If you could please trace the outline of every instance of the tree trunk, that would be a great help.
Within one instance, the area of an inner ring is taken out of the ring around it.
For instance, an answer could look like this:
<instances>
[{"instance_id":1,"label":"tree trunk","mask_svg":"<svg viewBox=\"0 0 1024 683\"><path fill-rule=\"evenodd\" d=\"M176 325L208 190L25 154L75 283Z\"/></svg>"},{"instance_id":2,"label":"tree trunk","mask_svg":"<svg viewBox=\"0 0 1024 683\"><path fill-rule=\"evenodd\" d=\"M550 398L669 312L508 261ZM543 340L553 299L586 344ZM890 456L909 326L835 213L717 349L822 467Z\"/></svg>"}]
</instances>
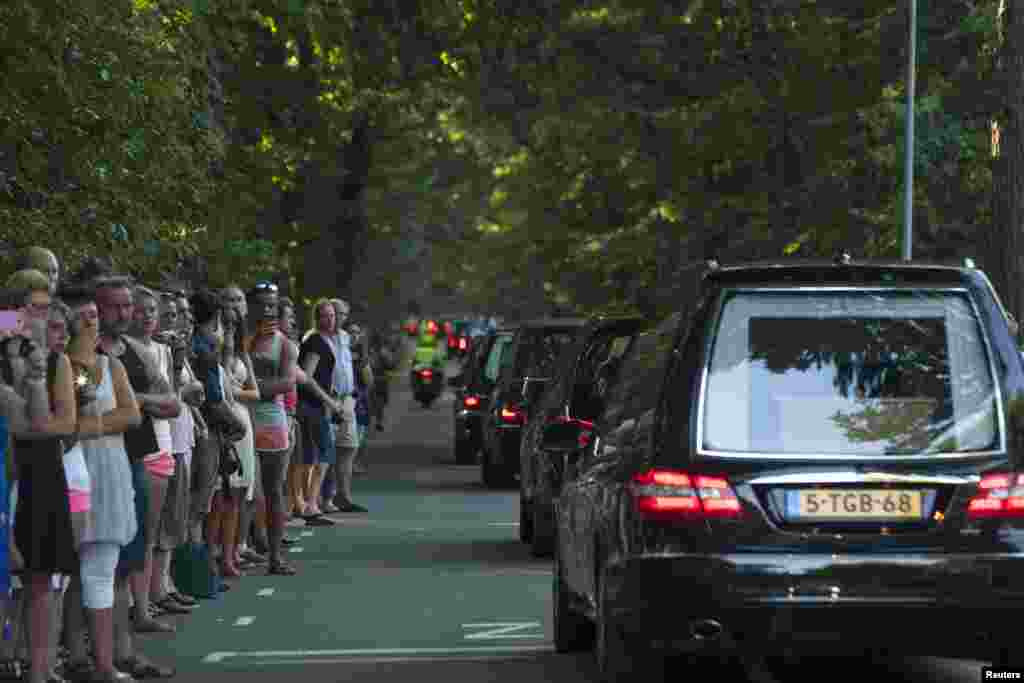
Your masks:
<instances>
[{"instance_id":1,"label":"tree trunk","mask_svg":"<svg viewBox=\"0 0 1024 683\"><path fill-rule=\"evenodd\" d=\"M1021 252L1022 238L1021 232L1024 227L1024 0L1006 0L1003 16L1003 40L999 72L1005 96L998 157L993 160L993 220L986 233L984 266L1006 309L1019 321L1024 315L1024 298L1021 291L1024 271Z\"/></svg>"}]
</instances>

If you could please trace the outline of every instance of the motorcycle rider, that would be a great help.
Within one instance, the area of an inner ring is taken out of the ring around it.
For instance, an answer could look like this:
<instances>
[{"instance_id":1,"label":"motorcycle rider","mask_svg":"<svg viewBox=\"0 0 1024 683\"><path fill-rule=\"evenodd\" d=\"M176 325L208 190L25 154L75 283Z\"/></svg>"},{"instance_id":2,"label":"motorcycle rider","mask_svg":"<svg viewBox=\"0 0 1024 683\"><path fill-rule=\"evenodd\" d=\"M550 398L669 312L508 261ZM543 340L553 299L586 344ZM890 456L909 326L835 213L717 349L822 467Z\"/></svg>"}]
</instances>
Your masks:
<instances>
[{"instance_id":1,"label":"motorcycle rider","mask_svg":"<svg viewBox=\"0 0 1024 683\"><path fill-rule=\"evenodd\" d=\"M434 372L434 382L443 382L444 368L446 357L446 346L443 342L442 328L432 318L421 321L416 343L416 349L411 370L411 384L415 393L421 381L419 372L430 367Z\"/></svg>"}]
</instances>

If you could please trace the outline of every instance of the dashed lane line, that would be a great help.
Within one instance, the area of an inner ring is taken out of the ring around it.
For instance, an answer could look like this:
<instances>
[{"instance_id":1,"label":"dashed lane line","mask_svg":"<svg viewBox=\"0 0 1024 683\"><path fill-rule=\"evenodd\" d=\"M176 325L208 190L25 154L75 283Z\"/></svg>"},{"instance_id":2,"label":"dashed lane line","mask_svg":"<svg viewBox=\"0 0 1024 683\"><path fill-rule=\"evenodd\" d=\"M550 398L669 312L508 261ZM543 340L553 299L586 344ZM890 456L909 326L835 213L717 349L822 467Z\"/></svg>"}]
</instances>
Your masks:
<instances>
[{"instance_id":1,"label":"dashed lane line","mask_svg":"<svg viewBox=\"0 0 1024 683\"><path fill-rule=\"evenodd\" d=\"M255 621L255 617L251 616L243 616L236 619L234 626L246 626L250 625Z\"/></svg>"}]
</instances>

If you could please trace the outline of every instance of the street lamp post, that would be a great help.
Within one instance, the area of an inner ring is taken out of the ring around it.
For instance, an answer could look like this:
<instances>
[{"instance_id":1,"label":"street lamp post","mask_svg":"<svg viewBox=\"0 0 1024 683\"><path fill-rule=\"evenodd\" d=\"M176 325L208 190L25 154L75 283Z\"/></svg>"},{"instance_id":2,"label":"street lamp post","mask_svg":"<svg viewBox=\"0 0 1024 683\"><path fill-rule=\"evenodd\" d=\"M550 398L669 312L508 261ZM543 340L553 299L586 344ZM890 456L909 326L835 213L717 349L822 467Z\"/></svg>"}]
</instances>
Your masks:
<instances>
[{"instance_id":1,"label":"street lamp post","mask_svg":"<svg viewBox=\"0 0 1024 683\"><path fill-rule=\"evenodd\" d=\"M917 0L910 0L910 9L907 88L905 134L905 171L904 218L902 248L902 258L906 261L911 261L912 249L914 158L914 109L916 62L916 36Z\"/></svg>"}]
</instances>

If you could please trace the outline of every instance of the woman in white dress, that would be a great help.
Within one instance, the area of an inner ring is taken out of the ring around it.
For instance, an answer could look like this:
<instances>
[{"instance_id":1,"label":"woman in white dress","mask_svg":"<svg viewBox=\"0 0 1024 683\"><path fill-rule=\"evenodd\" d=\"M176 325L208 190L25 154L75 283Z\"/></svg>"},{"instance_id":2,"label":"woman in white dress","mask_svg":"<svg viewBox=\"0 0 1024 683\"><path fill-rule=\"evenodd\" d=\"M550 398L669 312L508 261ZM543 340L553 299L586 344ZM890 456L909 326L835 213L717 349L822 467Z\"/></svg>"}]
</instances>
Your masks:
<instances>
[{"instance_id":1,"label":"woman in white dress","mask_svg":"<svg viewBox=\"0 0 1024 683\"><path fill-rule=\"evenodd\" d=\"M91 671L91 680L117 681L123 678L113 665L113 614L115 569L121 548L136 536L138 521L135 514L134 487L123 434L141 422L141 412L121 361L98 353L99 320L94 293L89 287L75 287L61 292L61 298L72 308L71 336L67 351L74 373L79 409L79 438L90 482L89 507L79 540L81 571L72 581L64 614L67 641L70 652L69 675ZM83 637L83 613L81 607L89 614L88 623L95 661L90 661Z\"/></svg>"}]
</instances>

